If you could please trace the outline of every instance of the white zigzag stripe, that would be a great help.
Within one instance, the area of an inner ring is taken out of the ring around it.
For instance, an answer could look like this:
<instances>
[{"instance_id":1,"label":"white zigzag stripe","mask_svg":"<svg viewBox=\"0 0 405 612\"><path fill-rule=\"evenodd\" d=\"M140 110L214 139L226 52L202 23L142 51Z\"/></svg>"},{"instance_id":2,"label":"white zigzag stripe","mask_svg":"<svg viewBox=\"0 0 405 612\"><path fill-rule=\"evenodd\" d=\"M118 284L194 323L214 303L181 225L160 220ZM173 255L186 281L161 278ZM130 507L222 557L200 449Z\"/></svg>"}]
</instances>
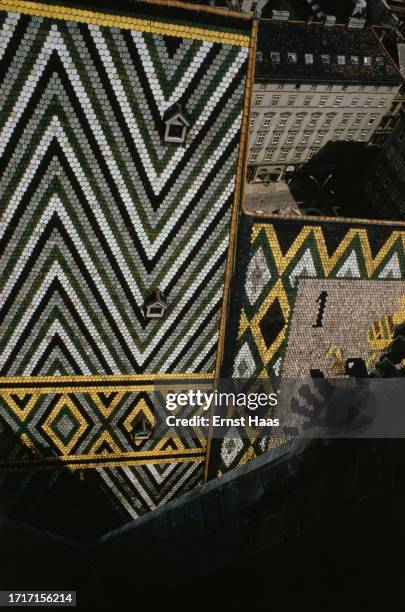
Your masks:
<instances>
[{"instance_id":1,"label":"white zigzag stripe","mask_svg":"<svg viewBox=\"0 0 405 612\"><path fill-rule=\"evenodd\" d=\"M155 195L159 195L169 178L183 158L188 147L179 147L164 170L159 175L153 168L153 163L148 153L147 148L130 107L128 100L121 82L115 78L116 73L113 67L113 59L110 53L102 43L102 39L97 35L100 29L96 26L89 26L92 32L94 41L111 83L117 92L117 97L132 137L141 155L142 162ZM201 114L211 115L223 95L219 94L221 86L230 84L246 59L246 50L242 49L211 97ZM157 105L163 96L158 79L148 75ZM193 141L204 126L197 121L192 127L189 133L189 140ZM180 85L172 95L165 109L170 107L184 92L187 84L186 82L180 93ZM152 69L148 64L151 60L147 49L141 49L138 41L137 47L140 54L146 53L145 64L145 71L152 73ZM138 37L143 41L141 33L132 32L135 42ZM211 48L212 44L205 43ZM141 44L146 47L145 42Z\"/></svg>"},{"instance_id":2,"label":"white zigzag stripe","mask_svg":"<svg viewBox=\"0 0 405 612\"><path fill-rule=\"evenodd\" d=\"M54 117L38 146L24 175L20 182L4 216L4 220L0 232L1 238L12 218L29 184L26 179L33 169L37 169L45 150L49 147L50 143L54 137L58 139L81 186L86 195L86 199L97 213L96 217L98 221L100 229L104 234L116 253L116 260L123 274L128 278L133 277L130 269L125 263L124 257L109 226L87 179L77 159L73 150L70 146L58 118ZM180 264L187 258L187 252L183 251L180 257L167 272L162 290L166 288L176 273ZM217 202L217 206L221 207L232 193L234 186L234 177L229 183ZM143 298L134 278L130 285L133 294L138 303L142 303ZM206 217L200 229L206 229L212 219ZM145 233L140 237L144 245L147 241L147 237ZM180 213L173 218L171 222L173 226L179 217ZM151 258L156 254L157 247L149 254ZM22 185L27 182L25 190ZM199 188L197 184L195 191Z\"/></svg>"},{"instance_id":3,"label":"white zigzag stripe","mask_svg":"<svg viewBox=\"0 0 405 612\"><path fill-rule=\"evenodd\" d=\"M141 365L160 342L162 337L184 307L189 296L185 294L172 311L171 315L167 319L144 352L140 351L133 341L131 335L120 314L111 299L109 293L102 280L94 264L83 245L70 219L66 219L64 223L76 248L81 255L88 271L96 283L106 305L109 310L114 317L123 334L127 338L127 342L137 361ZM36 231L30 239L15 266L14 273L5 285L0 295L0 302L4 302L18 279L34 248L40 237L40 232ZM194 287L196 292L204 281L208 272L226 249L229 237L225 237L221 245L212 255L210 259L195 279ZM61 210L63 205L58 196L54 194L37 225L38 229L45 228L49 215ZM143 304L143 299L139 293L140 300L138 303Z\"/></svg>"},{"instance_id":4,"label":"white zigzag stripe","mask_svg":"<svg viewBox=\"0 0 405 612\"><path fill-rule=\"evenodd\" d=\"M68 60L70 56L66 47L62 41L64 49L57 49L54 43L52 48L58 51L76 89L79 99L83 96L85 111L90 124L100 146L100 152L105 151L104 158L114 178L123 200L130 209L131 215L145 231L142 221L133 205L132 199L124 185L124 181L115 161L110 148L101 129L95 113L80 81L79 75ZM207 162L203 171L199 173L196 187L191 186L187 194L176 211L177 216L168 222L168 227L172 228L185 209L221 153L225 150L230 139L239 131L242 114L241 112L230 130L224 137L215 154ZM3 132L0 136L0 140L4 139L0 149L1 155L22 112L15 111L15 117L10 125L11 117L4 128ZM146 234L142 237L145 241L145 251L151 251L150 257L154 258L163 240L163 232L160 232L154 249ZM31 84L29 76L23 91L20 96L28 104L27 94L24 90L29 90L32 94L38 81L39 77L35 75ZM44 53L40 52L34 71L43 71L44 65L39 63L41 57ZM52 31L53 38L57 35L61 38L59 32ZM47 39L49 45L49 35Z\"/></svg>"},{"instance_id":5,"label":"white zigzag stripe","mask_svg":"<svg viewBox=\"0 0 405 612\"><path fill-rule=\"evenodd\" d=\"M169 99L165 99L164 93L160 85L158 78L153 69L153 62L148 49L141 32L133 30L131 34L139 54L141 56L145 72L148 78L148 81L154 94L155 101L158 107L159 112L162 118L167 109L171 107L184 93L190 80L197 71L213 46L213 43L202 41L199 55L196 55L191 63L188 67L179 83L171 95Z\"/></svg>"},{"instance_id":6,"label":"white zigzag stripe","mask_svg":"<svg viewBox=\"0 0 405 612\"><path fill-rule=\"evenodd\" d=\"M71 339L62 326L58 321L54 321L48 331L48 336L42 340L40 344L27 367L27 371L33 371L38 362L49 346L50 338L58 334L63 340L70 353L74 358L76 363L80 366L83 375L91 375L92 373L82 358L79 352L73 343Z\"/></svg>"},{"instance_id":7,"label":"white zigzag stripe","mask_svg":"<svg viewBox=\"0 0 405 612\"><path fill-rule=\"evenodd\" d=\"M197 319L193 324L188 330L188 335L183 335L180 341L176 343L177 348L182 349L193 335L200 324L200 320ZM221 300L222 295L223 291L220 288L215 295L212 300L201 312L201 318L204 318L207 313L211 310L213 305ZM173 361L176 356L172 355L165 363L165 368L168 368Z\"/></svg>"},{"instance_id":8,"label":"white zigzag stripe","mask_svg":"<svg viewBox=\"0 0 405 612\"><path fill-rule=\"evenodd\" d=\"M20 14L8 13L8 17L4 20L0 34L0 41L1 39L0 48L0 62L3 57L7 47L13 35L14 30L16 26L9 24L9 17L13 17L15 22L20 20Z\"/></svg>"},{"instance_id":9,"label":"white zigzag stripe","mask_svg":"<svg viewBox=\"0 0 405 612\"><path fill-rule=\"evenodd\" d=\"M58 262L54 262L35 294L34 301L24 314L9 340L7 345L7 349L1 355L4 362L6 361L17 343L19 338L26 328L30 326L32 317L52 282L56 278L58 279L68 294L75 303L76 310L85 324L87 329L91 334L93 339L102 350L103 355L113 371L116 370L116 364L107 346L103 341L79 299L75 291Z\"/></svg>"},{"instance_id":10,"label":"white zigzag stripe","mask_svg":"<svg viewBox=\"0 0 405 612\"><path fill-rule=\"evenodd\" d=\"M61 126L58 118L54 117L50 125L44 134L34 153L26 170L4 214L3 224L0 228L0 238L3 236L30 182L28 178L33 170L37 170L44 154L44 149L48 148L52 138L57 137L78 179L87 190L86 196L89 202L98 210L100 217L104 218L97 200L84 174L76 157ZM168 220L165 226L165 231L160 231L153 244L149 239L145 231L141 218L129 197L126 203L131 202L131 206L128 206L131 218L136 219L138 227L142 227L143 233L140 237L145 250L150 260L156 255L168 232L174 228L183 213L217 161L217 157L225 150L229 142L238 131L240 126L241 114L240 114L217 148L215 154L209 158L193 184L183 198L181 203ZM110 235L119 253L120 251L111 233ZM140 296L138 286L134 296ZM124 259L121 253L120 261Z\"/></svg>"}]
</instances>

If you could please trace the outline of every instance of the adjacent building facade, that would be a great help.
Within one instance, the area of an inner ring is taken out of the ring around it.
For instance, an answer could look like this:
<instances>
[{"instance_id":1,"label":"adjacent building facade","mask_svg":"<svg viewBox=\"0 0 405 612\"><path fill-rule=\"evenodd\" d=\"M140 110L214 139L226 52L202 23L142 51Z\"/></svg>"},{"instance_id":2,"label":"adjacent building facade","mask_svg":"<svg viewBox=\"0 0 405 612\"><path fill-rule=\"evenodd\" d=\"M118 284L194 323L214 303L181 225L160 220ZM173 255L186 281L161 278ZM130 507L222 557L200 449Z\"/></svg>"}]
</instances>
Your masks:
<instances>
[{"instance_id":1,"label":"adjacent building facade","mask_svg":"<svg viewBox=\"0 0 405 612\"><path fill-rule=\"evenodd\" d=\"M293 23L275 14L276 19L261 22L260 27L250 121L250 152L248 181L280 180L288 173L299 169L315 155L328 141L355 141L370 142L382 119L396 104L396 100L402 81L401 75L374 28L364 28L364 21L352 19L347 26L336 25L333 18L329 18L323 23Z\"/></svg>"},{"instance_id":2,"label":"adjacent building facade","mask_svg":"<svg viewBox=\"0 0 405 612\"><path fill-rule=\"evenodd\" d=\"M360 189L362 197L367 204L367 208L372 211L372 216L376 218L405 220L405 114L401 113L397 118L396 126L387 140L363 181Z\"/></svg>"}]
</instances>

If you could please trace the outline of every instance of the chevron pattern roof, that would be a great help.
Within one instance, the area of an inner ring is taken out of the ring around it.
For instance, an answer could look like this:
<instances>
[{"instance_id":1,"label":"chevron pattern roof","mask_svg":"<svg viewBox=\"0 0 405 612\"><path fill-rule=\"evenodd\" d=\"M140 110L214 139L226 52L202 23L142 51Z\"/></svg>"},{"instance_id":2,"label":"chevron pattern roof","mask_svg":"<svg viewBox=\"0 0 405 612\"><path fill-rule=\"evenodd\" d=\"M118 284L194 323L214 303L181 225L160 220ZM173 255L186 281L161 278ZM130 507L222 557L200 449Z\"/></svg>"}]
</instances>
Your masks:
<instances>
[{"instance_id":1,"label":"chevron pattern roof","mask_svg":"<svg viewBox=\"0 0 405 612\"><path fill-rule=\"evenodd\" d=\"M205 372L213 369L222 294L231 205L233 197L248 50L244 47L188 38L174 38L154 33L3 12L1 18L0 154L3 160L0 183L2 215L0 268L3 280L0 298L1 312L0 371L2 375L104 374L138 372ZM185 146L167 145L162 142L163 114L174 103L180 101L192 123ZM142 311L146 296L158 286L166 295L169 305L165 319L146 322Z\"/></svg>"},{"instance_id":2,"label":"chevron pattern roof","mask_svg":"<svg viewBox=\"0 0 405 612\"><path fill-rule=\"evenodd\" d=\"M136 441L133 430L141 415L152 426L158 411L153 394L154 378L178 374L179 380L193 374L198 379L213 373L216 358L232 209L238 206L242 155L241 132L247 121L245 95L251 22L161 2L157 5L137 3L131 14L117 15L117 11L96 12L48 2L0 0L0 385L0 485L10 508L26 503L32 487L49 492L71 473L78 477L85 470L121 511L123 520L136 517L202 481L207 440L198 431L192 440L175 440L169 433L159 439ZM183 144L165 143L166 116L177 104L188 121L187 137ZM162 318L147 320L144 309L147 300L160 289L167 307Z\"/></svg>"}]
</instances>

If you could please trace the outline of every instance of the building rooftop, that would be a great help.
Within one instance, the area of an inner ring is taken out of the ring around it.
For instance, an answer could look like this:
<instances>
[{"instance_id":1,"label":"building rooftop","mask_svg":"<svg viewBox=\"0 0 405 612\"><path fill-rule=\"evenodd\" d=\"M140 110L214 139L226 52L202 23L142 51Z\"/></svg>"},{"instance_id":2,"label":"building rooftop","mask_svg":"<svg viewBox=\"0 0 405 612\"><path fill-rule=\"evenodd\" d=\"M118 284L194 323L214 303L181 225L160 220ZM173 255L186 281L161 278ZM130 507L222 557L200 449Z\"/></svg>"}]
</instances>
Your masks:
<instances>
[{"instance_id":1,"label":"building rooftop","mask_svg":"<svg viewBox=\"0 0 405 612\"><path fill-rule=\"evenodd\" d=\"M298 0L268 0L262 12L262 18L272 18L272 10L284 11L288 11L291 20L306 20L314 15L309 3Z\"/></svg>"},{"instance_id":2,"label":"building rooftop","mask_svg":"<svg viewBox=\"0 0 405 612\"><path fill-rule=\"evenodd\" d=\"M400 84L403 80L397 67L373 28L353 29L340 25L327 27L317 22L313 23L280 22L271 20L261 22L259 30L256 76L257 81L275 80L310 81L352 81L366 83Z\"/></svg>"}]
</instances>

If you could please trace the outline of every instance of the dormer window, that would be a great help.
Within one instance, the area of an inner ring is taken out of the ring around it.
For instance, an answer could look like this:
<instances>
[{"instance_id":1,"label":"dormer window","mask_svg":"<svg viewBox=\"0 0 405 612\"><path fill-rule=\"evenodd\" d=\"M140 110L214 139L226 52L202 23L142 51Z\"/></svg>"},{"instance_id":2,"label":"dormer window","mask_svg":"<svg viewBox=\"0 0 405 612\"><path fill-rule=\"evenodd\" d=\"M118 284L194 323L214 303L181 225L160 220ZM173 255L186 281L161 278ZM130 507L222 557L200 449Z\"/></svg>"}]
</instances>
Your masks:
<instances>
[{"instance_id":1,"label":"dormer window","mask_svg":"<svg viewBox=\"0 0 405 612\"><path fill-rule=\"evenodd\" d=\"M145 315L146 319L154 319L163 318L164 315L167 308L167 304L165 300L163 295L159 289L156 289L147 299L145 303Z\"/></svg>"},{"instance_id":2,"label":"dormer window","mask_svg":"<svg viewBox=\"0 0 405 612\"><path fill-rule=\"evenodd\" d=\"M330 55L328 54L323 54L321 55L322 63L325 64L330 64Z\"/></svg>"},{"instance_id":3,"label":"dormer window","mask_svg":"<svg viewBox=\"0 0 405 612\"><path fill-rule=\"evenodd\" d=\"M384 64L384 57L380 56L377 56L375 59L376 65L379 66L383 66Z\"/></svg>"},{"instance_id":4,"label":"dormer window","mask_svg":"<svg viewBox=\"0 0 405 612\"><path fill-rule=\"evenodd\" d=\"M364 56L363 60L364 66L372 66L372 60L371 56Z\"/></svg>"},{"instance_id":5,"label":"dormer window","mask_svg":"<svg viewBox=\"0 0 405 612\"><path fill-rule=\"evenodd\" d=\"M274 63L280 63L280 53L278 52L271 52L271 61Z\"/></svg>"},{"instance_id":6,"label":"dormer window","mask_svg":"<svg viewBox=\"0 0 405 612\"><path fill-rule=\"evenodd\" d=\"M306 53L305 56L305 63L308 65L310 65L314 63L314 57L312 53Z\"/></svg>"},{"instance_id":7,"label":"dormer window","mask_svg":"<svg viewBox=\"0 0 405 612\"><path fill-rule=\"evenodd\" d=\"M288 52L288 63L291 64L296 64L297 62L297 53L293 52Z\"/></svg>"},{"instance_id":8,"label":"dormer window","mask_svg":"<svg viewBox=\"0 0 405 612\"><path fill-rule=\"evenodd\" d=\"M190 124L188 120L182 111L180 104L176 104L167 111L164 118L165 124L165 130L164 139L165 143L184 144L186 140L187 134Z\"/></svg>"},{"instance_id":9,"label":"dormer window","mask_svg":"<svg viewBox=\"0 0 405 612\"><path fill-rule=\"evenodd\" d=\"M351 56L351 61L352 65L359 65L360 61L359 63L359 56L353 56L355 55Z\"/></svg>"},{"instance_id":10,"label":"dormer window","mask_svg":"<svg viewBox=\"0 0 405 612\"><path fill-rule=\"evenodd\" d=\"M346 63L346 56L342 55L338 55L337 57L337 61L338 65L345 65Z\"/></svg>"}]
</instances>

